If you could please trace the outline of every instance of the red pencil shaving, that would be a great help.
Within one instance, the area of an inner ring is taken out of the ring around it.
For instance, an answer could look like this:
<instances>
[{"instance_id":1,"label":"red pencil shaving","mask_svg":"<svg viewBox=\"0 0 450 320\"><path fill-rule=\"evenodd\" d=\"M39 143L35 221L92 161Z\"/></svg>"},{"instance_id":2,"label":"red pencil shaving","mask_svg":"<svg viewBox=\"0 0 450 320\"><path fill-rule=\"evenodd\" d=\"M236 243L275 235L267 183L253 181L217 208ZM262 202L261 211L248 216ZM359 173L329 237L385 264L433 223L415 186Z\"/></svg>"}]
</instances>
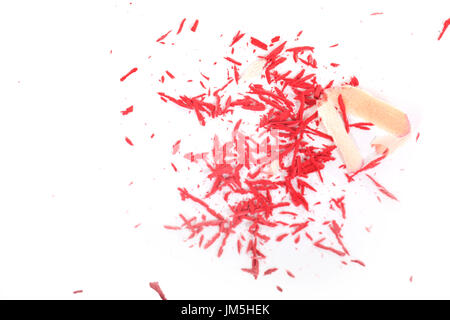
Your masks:
<instances>
[{"instance_id":1,"label":"red pencil shaving","mask_svg":"<svg viewBox=\"0 0 450 320\"><path fill-rule=\"evenodd\" d=\"M177 33L176 33L177 35L180 34L183 28L185 21L186 23L186 18L184 18L181 22L178 29Z\"/></svg>"},{"instance_id":2,"label":"red pencil shaving","mask_svg":"<svg viewBox=\"0 0 450 320\"><path fill-rule=\"evenodd\" d=\"M120 78L121 83L122 82L126 80L129 76L139 70L137 69L139 68L134 67L136 68L131 69L127 74Z\"/></svg>"},{"instance_id":3,"label":"red pencil shaving","mask_svg":"<svg viewBox=\"0 0 450 320\"><path fill-rule=\"evenodd\" d=\"M199 22L199 20L196 20L191 28L191 30L192 32L196 32Z\"/></svg>"},{"instance_id":4,"label":"red pencil shaving","mask_svg":"<svg viewBox=\"0 0 450 320\"><path fill-rule=\"evenodd\" d=\"M150 282L149 284L151 288L157 292L161 299L162 300L167 300L166 296L165 295L160 287L159 283L157 282Z\"/></svg>"},{"instance_id":5,"label":"red pencil shaving","mask_svg":"<svg viewBox=\"0 0 450 320\"><path fill-rule=\"evenodd\" d=\"M160 42L161 43L172 31L173 30L169 30L168 32L157 39L156 42Z\"/></svg>"},{"instance_id":6,"label":"red pencil shaving","mask_svg":"<svg viewBox=\"0 0 450 320\"><path fill-rule=\"evenodd\" d=\"M131 106L126 109L127 110L121 111L122 115L124 115L124 116L129 114L129 113L133 112L133 106Z\"/></svg>"},{"instance_id":7,"label":"red pencil shaving","mask_svg":"<svg viewBox=\"0 0 450 320\"><path fill-rule=\"evenodd\" d=\"M402 138L411 129L406 114L361 90L356 76L322 79L321 70L339 67L338 63L318 62L315 57L315 47L307 44L295 45L279 36L272 35L269 45L253 37L247 42L240 42L246 33L239 31L231 39L224 36L226 49L208 71L203 64L187 79L179 79L186 74L181 63L161 67L165 72L166 80L163 86L156 80L165 81L160 72L154 80L163 90L156 93L166 107L177 108L186 118L185 128L183 150L192 132L188 125L190 118L204 135L211 125L211 145L202 146L203 150L187 150L180 154L181 139L174 143L170 151L191 167L198 167L205 180L193 181L191 186L178 186L180 200L190 204L163 228L167 230L182 232L189 247L198 250L213 250L219 259L225 259L229 253L246 257L248 261L238 268L256 280L261 276L296 278L294 274L285 268L273 264L271 253L278 248L295 248L301 255L303 246L308 246L320 255L336 260L338 265L365 264L354 257L351 243L347 243L346 221L352 218L350 212L352 195L346 196L346 187L357 186L360 172L372 173L387 156L387 151L371 161L364 160L352 135L358 133L371 134L374 126ZM367 173L366 175L381 193L397 201L397 198ZM165 299L157 281L149 285ZM179 172L174 162L168 161L166 168ZM182 32L186 19L182 19L176 34ZM191 32L197 32L198 23L197 19L191 27ZM160 43L169 35L170 31L158 39ZM369 187L367 192L357 196L373 195ZM353 116L363 119L351 124ZM252 56L244 56L241 51L252 52ZM126 136L125 141L132 146L131 140ZM339 178L344 180L342 187L338 184ZM132 112L127 109L122 114Z\"/></svg>"},{"instance_id":8,"label":"red pencil shaving","mask_svg":"<svg viewBox=\"0 0 450 320\"><path fill-rule=\"evenodd\" d=\"M441 39L446 31L450 24L450 18L448 19L444 22L443 28L441 32L438 37L438 40L442 40Z\"/></svg>"},{"instance_id":9,"label":"red pencil shaving","mask_svg":"<svg viewBox=\"0 0 450 320\"><path fill-rule=\"evenodd\" d=\"M131 146L134 146L133 142L127 137L125 137L125 141Z\"/></svg>"},{"instance_id":10,"label":"red pencil shaving","mask_svg":"<svg viewBox=\"0 0 450 320\"><path fill-rule=\"evenodd\" d=\"M250 39L251 44L263 50L267 50L268 48L267 44L266 44L259 40L255 38L251 37L251 41Z\"/></svg>"},{"instance_id":11,"label":"red pencil shaving","mask_svg":"<svg viewBox=\"0 0 450 320\"><path fill-rule=\"evenodd\" d=\"M372 177L370 175L366 174L367 177L377 186L379 191L388 197L394 200L399 201L396 197L383 186L379 183Z\"/></svg>"}]
</instances>

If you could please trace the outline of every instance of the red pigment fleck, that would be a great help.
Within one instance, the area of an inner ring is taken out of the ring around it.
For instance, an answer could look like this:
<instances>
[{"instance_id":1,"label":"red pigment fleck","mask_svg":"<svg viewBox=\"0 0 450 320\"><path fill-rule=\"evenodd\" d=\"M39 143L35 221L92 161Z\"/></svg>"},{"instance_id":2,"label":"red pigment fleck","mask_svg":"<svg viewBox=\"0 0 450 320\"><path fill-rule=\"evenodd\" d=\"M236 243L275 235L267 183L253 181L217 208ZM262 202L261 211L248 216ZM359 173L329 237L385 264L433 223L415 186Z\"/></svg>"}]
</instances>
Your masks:
<instances>
[{"instance_id":1,"label":"red pigment fleck","mask_svg":"<svg viewBox=\"0 0 450 320\"><path fill-rule=\"evenodd\" d=\"M381 12L375 12L373 13L369 14L373 16L378 15L382 15L385 13Z\"/></svg>"},{"instance_id":2,"label":"red pigment fleck","mask_svg":"<svg viewBox=\"0 0 450 320\"><path fill-rule=\"evenodd\" d=\"M176 78L175 77L173 74L168 71L166 71L166 74L172 79Z\"/></svg>"},{"instance_id":3,"label":"red pigment fleck","mask_svg":"<svg viewBox=\"0 0 450 320\"><path fill-rule=\"evenodd\" d=\"M331 45L330 48L336 47L340 44L336 43L338 44Z\"/></svg>"},{"instance_id":4,"label":"red pigment fleck","mask_svg":"<svg viewBox=\"0 0 450 320\"><path fill-rule=\"evenodd\" d=\"M364 267L366 266L362 261L358 260L351 260L351 262L358 264Z\"/></svg>"},{"instance_id":5,"label":"red pigment fleck","mask_svg":"<svg viewBox=\"0 0 450 320\"><path fill-rule=\"evenodd\" d=\"M325 239L326 238L322 238L322 239L313 243L316 247L332 252L340 256L345 256L345 253L331 247L323 245L322 243Z\"/></svg>"},{"instance_id":6,"label":"red pigment fleck","mask_svg":"<svg viewBox=\"0 0 450 320\"><path fill-rule=\"evenodd\" d=\"M350 85L355 87L359 85L359 80L354 76L353 76L350 81L349 83Z\"/></svg>"},{"instance_id":7,"label":"red pigment fleck","mask_svg":"<svg viewBox=\"0 0 450 320\"><path fill-rule=\"evenodd\" d=\"M121 111L122 115L124 115L124 116L129 114L129 113L133 112L133 106L131 106L126 109L127 110Z\"/></svg>"},{"instance_id":8,"label":"red pigment fleck","mask_svg":"<svg viewBox=\"0 0 450 320\"><path fill-rule=\"evenodd\" d=\"M133 142L127 137L125 137L125 140L129 145L134 146Z\"/></svg>"},{"instance_id":9,"label":"red pigment fleck","mask_svg":"<svg viewBox=\"0 0 450 320\"><path fill-rule=\"evenodd\" d=\"M345 220L346 216L346 212L345 205L343 201L345 196L341 196L341 197L335 199L331 199L331 202L333 202L337 208L341 211L342 215L342 216Z\"/></svg>"},{"instance_id":10,"label":"red pigment fleck","mask_svg":"<svg viewBox=\"0 0 450 320\"><path fill-rule=\"evenodd\" d=\"M73 294L76 294L83 293L83 290L77 290L73 291Z\"/></svg>"},{"instance_id":11,"label":"red pigment fleck","mask_svg":"<svg viewBox=\"0 0 450 320\"><path fill-rule=\"evenodd\" d=\"M420 132L418 132L416 138L416 142L417 142L420 136Z\"/></svg>"},{"instance_id":12,"label":"red pigment fleck","mask_svg":"<svg viewBox=\"0 0 450 320\"><path fill-rule=\"evenodd\" d=\"M276 286L277 290L281 292L283 292L283 290L280 286Z\"/></svg>"},{"instance_id":13,"label":"red pigment fleck","mask_svg":"<svg viewBox=\"0 0 450 320\"><path fill-rule=\"evenodd\" d=\"M277 271L279 269L277 268L269 268L271 269L267 269L264 273L265 277L267 275L269 275Z\"/></svg>"},{"instance_id":14,"label":"red pigment fleck","mask_svg":"<svg viewBox=\"0 0 450 320\"><path fill-rule=\"evenodd\" d=\"M335 63L331 63L329 64L333 67L337 67L341 65L336 63Z\"/></svg>"},{"instance_id":15,"label":"red pigment fleck","mask_svg":"<svg viewBox=\"0 0 450 320\"><path fill-rule=\"evenodd\" d=\"M139 223L134 226L135 229L141 226L141 223Z\"/></svg>"},{"instance_id":16,"label":"red pigment fleck","mask_svg":"<svg viewBox=\"0 0 450 320\"><path fill-rule=\"evenodd\" d=\"M388 154L386 151L383 155L371 161L365 165L360 169L355 172L351 175L347 175L349 182L353 180L353 177L362 172L373 168L379 165L380 163Z\"/></svg>"},{"instance_id":17,"label":"red pigment fleck","mask_svg":"<svg viewBox=\"0 0 450 320\"><path fill-rule=\"evenodd\" d=\"M342 116L345 127L347 134L349 131L349 124L346 112L346 108L344 103L342 95L340 94L338 97L338 102L339 106Z\"/></svg>"},{"instance_id":18,"label":"red pigment fleck","mask_svg":"<svg viewBox=\"0 0 450 320\"><path fill-rule=\"evenodd\" d=\"M413 276L410 276L409 280L412 284L413 280Z\"/></svg>"},{"instance_id":19,"label":"red pigment fleck","mask_svg":"<svg viewBox=\"0 0 450 320\"><path fill-rule=\"evenodd\" d=\"M276 241L280 242L281 241L290 234L286 233L284 234L283 234L277 237L276 240Z\"/></svg>"},{"instance_id":20,"label":"red pigment fleck","mask_svg":"<svg viewBox=\"0 0 450 320\"><path fill-rule=\"evenodd\" d=\"M131 69L127 74L120 78L121 83L122 82L126 80L131 74L135 73L138 69L139 68L134 67L136 68Z\"/></svg>"},{"instance_id":21,"label":"red pigment fleck","mask_svg":"<svg viewBox=\"0 0 450 320\"><path fill-rule=\"evenodd\" d=\"M196 20L191 28L191 30L192 32L196 32L199 22L199 20Z\"/></svg>"},{"instance_id":22,"label":"red pigment fleck","mask_svg":"<svg viewBox=\"0 0 450 320\"><path fill-rule=\"evenodd\" d=\"M266 44L259 40L255 38L251 37L251 41L250 39L251 44L261 49L265 50L269 49L268 48L267 44Z\"/></svg>"},{"instance_id":23,"label":"red pigment fleck","mask_svg":"<svg viewBox=\"0 0 450 320\"><path fill-rule=\"evenodd\" d=\"M183 28L184 24L186 20L186 18L184 18L181 22L178 29L177 33L176 33L177 35L180 34Z\"/></svg>"},{"instance_id":24,"label":"red pigment fleck","mask_svg":"<svg viewBox=\"0 0 450 320\"><path fill-rule=\"evenodd\" d=\"M291 271L287 270L286 271L287 275L292 278L295 278L295 276Z\"/></svg>"},{"instance_id":25,"label":"red pigment fleck","mask_svg":"<svg viewBox=\"0 0 450 320\"><path fill-rule=\"evenodd\" d=\"M171 165L175 172L177 172L178 171L176 167L172 162Z\"/></svg>"},{"instance_id":26,"label":"red pigment fleck","mask_svg":"<svg viewBox=\"0 0 450 320\"><path fill-rule=\"evenodd\" d=\"M149 284L152 289L156 291L159 295L162 301L163 300L167 300L166 296L165 295L161 289L158 282L150 282Z\"/></svg>"},{"instance_id":27,"label":"red pigment fleck","mask_svg":"<svg viewBox=\"0 0 450 320\"><path fill-rule=\"evenodd\" d=\"M166 38L171 32L173 30L169 30L168 32L157 39L156 42L160 42Z\"/></svg>"},{"instance_id":28,"label":"red pigment fleck","mask_svg":"<svg viewBox=\"0 0 450 320\"><path fill-rule=\"evenodd\" d=\"M229 57L227 57L223 58L230 62L239 66L243 65L239 62Z\"/></svg>"},{"instance_id":29,"label":"red pigment fleck","mask_svg":"<svg viewBox=\"0 0 450 320\"><path fill-rule=\"evenodd\" d=\"M176 154L179 151L181 140L178 140L172 147L172 154Z\"/></svg>"},{"instance_id":30,"label":"red pigment fleck","mask_svg":"<svg viewBox=\"0 0 450 320\"><path fill-rule=\"evenodd\" d=\"M367 177L377 186L379 191L388 197L394 200L399 201L396 197L383 186L379 183L372 177L370 175L366 174Z\"/></svg>"},{"instance_id":31,"label":"red pigment fleck","mask_svg":"<svg viewBox=\"0 0 450 320\"><path fill-rule=\"evenodd\" d=\"M444 22L443 28L438 38L438 40L441 40L442 37L446 31L450 24L450 18L448 19Z\"/></svg>"},{"instance_id":32,"label":"red pigment fleck","mask_svg":"<svg viewBox=\"0 0 450 320\"><path fill-rule=\"evenodd\" d=\"M240 40L242 39L242 37L246 34L244 33L241 34L239 30L235 36L234 36L230 45L228 46L232 47L235 44Z\"/></svg>"}]
</instances>

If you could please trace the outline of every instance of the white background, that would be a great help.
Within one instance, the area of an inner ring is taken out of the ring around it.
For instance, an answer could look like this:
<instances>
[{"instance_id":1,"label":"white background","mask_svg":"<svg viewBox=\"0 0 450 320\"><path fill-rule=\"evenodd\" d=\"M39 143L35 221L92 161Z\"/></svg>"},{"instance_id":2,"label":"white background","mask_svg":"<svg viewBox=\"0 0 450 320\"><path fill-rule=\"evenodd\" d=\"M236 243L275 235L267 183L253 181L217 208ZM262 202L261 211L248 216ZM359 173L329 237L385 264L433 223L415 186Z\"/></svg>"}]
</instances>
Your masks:
<instances>
[{"instance_id":1,"label":"white background","mask_svg":"<svg viewBox=\"0 0 450 320\"><path fill-rule=\"evenodd\" d=\"M116 298L158 299L147 284L158 280L169 299L229 299L390 298L450 298L450 283L448 177L450 34L437 41L444 20L450 18L450 3L446 1L131 1L105 1L0 1L0 298L53 298L76 299ZM384 98L408 113L413 124L413 133L421 132L418 144L413 139L377 170L377 177L401 200L400 204L373 201L375 191L355 193L349 209L349 226L344 232L348 246L368 267L344 266L333 255L314 252L272 251L277 266L286 266L297 275L292 280L281 273L256 281L238 269L248 266L247 260L237 260L229 249L220 260L215 257L215 252L189 248L184 235L163 230L162 225L176 223L179 210L189 210L189 204L180 203L177 186L195 186L204 177L183 173L175 174L169 165L172 161L183 169L183 158L171 155L171 145L182 137L182 145L204 146L198 126L193 116L171 105L162 104L154 93L162 87L157 80L164 71L190 70L186 60L195 56L216 59L238 29L267 42L276 34L292 40L299 30L305 30L300 43L317 47L317 54L325 62L340 62L343 76L357 75L362 87ZM187 22L178 46L158 45L155 40L170 29L176 29L184 16ZM140 70L122 84L118 79L136 65ZM119 112L133 103L136 111L124 118ZM197 18L201 21L197 33L187 30ZM136 145L131 147L125 143L124 136L130 137ZM340 45L332 52L328 47L336 42ZM275 290L276 284L284 288L283 294ZM372 226L372 232L364 232L364 226ZM385 15L370 16L375 11ZM75 296L73 290L84 290Z\"/></svg>"}]
</instances>

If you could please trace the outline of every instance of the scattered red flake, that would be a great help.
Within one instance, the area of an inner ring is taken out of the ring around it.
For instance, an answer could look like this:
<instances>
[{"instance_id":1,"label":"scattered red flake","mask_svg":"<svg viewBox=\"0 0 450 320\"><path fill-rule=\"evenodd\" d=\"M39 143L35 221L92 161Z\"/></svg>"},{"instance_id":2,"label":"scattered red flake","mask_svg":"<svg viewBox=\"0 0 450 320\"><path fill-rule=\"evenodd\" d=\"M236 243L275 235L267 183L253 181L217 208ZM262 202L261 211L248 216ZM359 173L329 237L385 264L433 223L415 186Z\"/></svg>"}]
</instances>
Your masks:
<instances>
[{"instance_id":1,"label":"scattered red flake","mask_svg":"<svg viewBox=\"0 0 450 320\"><path fill-rule=\"evenodd\" d=\"M239 66L243 65L239 62L229 57L225 57L224 59L230 62Z\"/></svg>"},{"instance_id":2,"label":"scattered red flake","mask_svg":"<svg viewBox=\"0 0 450 320\"><path fill-rule=\"evenodd\" d=\"M417 142L420 136L420 132L418 132L416 138L416 142Z\"/></svg>"},{"instance_id":3,"label":"scattered red flake","mask_svg":"<svg viewBox=\"0 0 450 320\"><path fill-rule=\"evenodd\" d=\"M149 284L152 289L156 291L159 295L162 301L163 300L167 300L166 296L165 295L161 289L158 282L150 282Z\"/></svg>"},{"instance_id":4,"label":"scattered red flake","mask_svg":"<svg viewBox=\"0 0 450 320\"><path fill-rule=\"evenodd\" d=\"M364 267L366 266L362 261L358 260L351 260L351 262L358 264Z\"/></svg>"},{"instance_id":5,"label":"scattered red flake","mask_svg":"<svg viewBox=\"0 0 450 320\"><path fill-rule=\"evenodd\" d=\"M191 28L191 30L192 32L196 32L199 22L199 20L196 20Z\"/></svg>"},{"instance_id":6,"label":"scattered red flake","mask_svg":"<svg viewBox=\"0 0 450 320\"><path fill-rule=\"evenodd\" d=\"M125 141L130 145L133 146L134 145L132 141L127 137L125 137Z\"/></svg>"},{"instance_id":7,"label":"scattered red flake","mask_svg":"<svg viewBox=\"0 0 450 320\"><path fill-rule=\"evenodd\" d=\"M246 34L244 33L241 34L239 30L235 36L234 36L230 45L228 46L232 47L235 44L240 40L242 39L242 37Z\"/></svg>"},{"instance_id":8,"label":"scattered red flake","mask_svg":"<svg viewBox=\"0 0 450 320\"><path fill-rule=\"evenodd\" d=\"M295 276L291 271L287 270L286 271L287 275L292 278L295 278Z\"/></svg>"},{"instance_id":9,"label":"scattered red flake","mask_svg":"<svg viewBox=\"0 0 450 320\"><path fill-rule=\"evenodd\" d=\"M133 112L133 105L131 106L126 109L127 110L121 111L122 115L124 115L124 116L129 114L129 113Z\"/></svg>"},{"instance_id":10,"label":"scattered red flake","mask_svg":"<svg viewBox=\"0 0 450 320\"><path fill-rule=\"evenodd\" d=\"M276 239L276 241L280 242L281 241L290 234L286 233L285 234L279 235Z\"/></svg>"},{"instance_id":11,"label":"scattered red flake","mask_svg":"<svg viewBox=\"0 0 450 320\"><path fill-rule=\"evenodd\" d=\"M179 151L181 140L178 140L172 147L172 154L176 154Z\"/></svg>"},{"instance_id":12,"label":"scattered red flake","mask_svg":"<svg viewBox=\"0 0 450 320\"><path fill-rule=\"evenodd\" d=\"M176 167L172 162L171 165L175 172L177 172L178 171Z\"/></svg>"},{"instance_id":13,"label":"scattered red flake","mask_svg":"<svg viewBox=\"0 0 450 320\"><path fill-rule=\"evenodd\" d=\"M271 269L267 269L264 273L265 277L267 275L269 275L277 271L279 269L277 268L269 268Z\"/></svg>"},{"instance_id":14,"label":"scattered red flake","mask_svg":"<svg viewBox=\"0 0 450 320\"><path fill-rule=\"evenodd\" d=\"M358 123L354 123L349 125L349 127L353 127L363 130L370 130L370 127L375 125L371 124L373 123L364 122L360 122Z\"/></svg>"},{"instance_id":15,"label":"scattered red flake","mask_svg":"<svg viewBox=\"0 0 450 320\"><path fill-rule=\"evenodd\" d=\"M370 175L366 174L367 177L377 186L379 191L388 197L394 200L399 201L396 197L383 186L379 183L372 177Z\"/></svg>"},{"instance_id":16,"label":"scattered red flake","mask_svg":"<svg viewBox=\"0 0 450 320\"><path fill-rule=\"evenodd\" d=\"M409 280L412 284L413 280L413 276L410 276Z\"/></svg>"},{"instance_id":17,"label":"scattered red flake","mask_svg":"<svg viewBox=\"0 0 450 320\"><path fill-rule=\"evenodd\" d=\"M277 36L271 39L272 44L273 43L278 42L280 40L280 36Z\"/></svg>"},{"instance_id":18,"label":"scattered red flake","mask_svg":"<svg viewBox=\"0 0 450 320\"><path fill-rule=\"evenodd\" d=\"M280 286L276 286L277 290L281 292L283 292L283 290Z\"/></svg>"},{"instance_id":19,"label":"scattered red flake","mask_svg":"<svg viewBox=\"0 0 450 320\"><path fill-rule=\"evenodd\" d=\"M375 12L373 13L369 14L373 16L378 15L382 15L385 13L381 12Z\"/></svg>"},{"instance_id":20,"label":"scattered red flake","mask_svg":"<svg viewBox=\"0 0 450 320\"><path fill-rule=\"evenodd\" d=\"M329 64L333 67L338 67L341 65L339 64L335 63L331 63Z\"/></svg>"},{"instance_id":21,"label":"scattered red flake","mask_svg":"<svg viewBox=\"0 0 450 320\"><path fill-rule=\"evenodd\" d=\"M337 208L341 211L342 215L342 216L345 220L346 216L346 212L345 205L343 201L345 196L342 196L336 199L331 199L331 202L333 202Z\"/></svg>"},{"instance_id":22,"label":"scattered red flake","mask_svg":"<svg viewBox=\"0 0 450 320\"><path fill-rule=\"evenodd\" d=\"M174 79L175 78L173 74L168 71L166 71L166 74L172 79Z\"/></svg>"},{"instance_id":23,"label":"scattered red flake","mask_svg":"<svg viewBox=\"0 0 450 320\"><path fill-rule=\"evenodd\" d=\"M349 124L346 112L346 108L344 103L342 95L339 95L338 98L338 102L339 106L342 116L346 131L349 132Z\"/></svg>"},{"instance_id":24,"label":"scattered red flake","mask_svg":"<svg viewBox=\"0 0 450 320\"><path fill-rule=\"evenodd\" d=\"M83 293L83 290L77 290L73 291L73 294L76 294Z\"/></svg>"},{"instance_id":25,"label":"scattered red flake","mask_svg":"<svg viewBox=\"0 0 450 320\"><path fill-rule=\"evenodd\" d=\"M178 29L177 33L176 33L177 35L180 34L183 28L184 24L186 20L186 18L184 18L181 22Z\"/></svg>"},{"instance_id":26,"label":"scattered red flake","mask_svg":"<svg viewBox=\"0 0 450 320\"><path fill-rule=\"evenodd\" d=\"M134 67L136 68L131 69L127 74L122 77L121 77L120 81L122 82L126 80L131 74L135 73L138 69L139 68Z\"/></svg>"},{"instance_id":27,"label":"scattered red flake","mask_svg":"<svg viewBox=\"0 0 450 320\"><path fill-rule=\"evenodd\" d=\"M330 46L330 48L336 47L340 44L337 43L335 44Z\"/></svg>"},{"instance_id":28,"label":"scattered red flake","mask_svg":"<svg viewBox=\"0 0 450 320\"><path fill-rule=\"evenodd\" d=\"M135 229L141 226L141 223L139 223L134 226Z\"/></svg>"},{"instance_id":29,"label":"scattered red flake","mask_svg":"<svg viewBox=\"0 0 450 320\"><path fill-rule=\"evenodd\" d=\"M353 176L354 177L361 172L371 169L379 165L380 163L388 154L386 151L384 154L377 158L371 161L362 167L362 168L355 172L351 175L347 175L349 182L353 180Z\"/></svg>"},{"instance_id":30,"label":"scattered red flake","mask_svg":"<svg viewBox=\"0 0 450 320\"><path fill-rule=\"evenodd\" d=\"M171 32L173 30L169 30L168 32L157 39L156 42L160 42L161 44L161 41L165 39Z\"/></svg>"},{"instance_id":31,"label":"scattered red flake","mask_svg":"<svg viewBox=\"0 0 450 320\"><path fill-rule=\"evenodd\" d=\"M340 256L345 256L345 253L343 252L328 246L323 245L322 243L325 239L326 238L322 238L322 239L313 243L316 247L326 250L327 250L336 254Z\"/></svg>"},{"instance_id":32,"label":"scattered red flake","mask_svg":"<svg viewBox=\"0 0 450 320\"><path fill-rule=\"evenodd\" d=\"M234 75L234 79L235 79L237 85L239 82L239 74L238 70L236 66L233 66Z\"/></svg>"},{"instance_id":33,"label":"scattered red flake","mask_svg":"<svg viewBox=\"0 0 450 320\"><path fill-rule=\"evenodd\" d=\"M172 230L181 230L181 227L173 226L164 226L165 229Z\"/></svg>"},{"instance_id":34,"label":"scattered red flake","mask_svg":"<svg viewBox=\"0 0 450 320\"><path fill-rule=\"evenodd\" d=\"M358 79L354 76L353 76L350 81L349 83L350 85L355 87L359 85L359 83Z\"/></svg>"},{"instance_id":35,"label":"scattered red flake","mask_svg":"<svg viewBox=\"0 0 450 320\"><path fill-rule=\"evenodd\" d=\"M441 40L442 37L446 31L450 24L450 18L448 19L444 22L443 28L438 38L438 40Z\"/></svg>"},{"instance_id":36,"label":"scattered red flake","mask_svg":"<svg viewBox=\"0 0 450 320\"><path fill-rule=\"evenodd\" d=\"M268 48L267 44L266 44L255 38L251 37L251 41L250 39L251 44L261 49L265 50L269 49Z\"/></svg>"}]
</instances>

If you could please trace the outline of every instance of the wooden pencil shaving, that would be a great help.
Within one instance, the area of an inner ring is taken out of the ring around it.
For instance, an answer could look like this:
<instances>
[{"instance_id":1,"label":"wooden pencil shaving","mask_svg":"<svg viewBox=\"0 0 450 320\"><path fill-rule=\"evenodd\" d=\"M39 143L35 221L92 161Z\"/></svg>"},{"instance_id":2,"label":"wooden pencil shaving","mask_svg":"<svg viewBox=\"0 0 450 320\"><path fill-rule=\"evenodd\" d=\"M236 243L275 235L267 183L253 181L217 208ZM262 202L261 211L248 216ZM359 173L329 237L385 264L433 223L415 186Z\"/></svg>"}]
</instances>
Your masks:
<instances>
[{"instance_id":1,"label":"wooden pencil shaving","mask_svg":"<svg viewBox=\"0 0 450 320\"><path fill-rule=\"evenodd\" d=\"M362 157L355 143L350 135L346 131L344 123L341 118L332 101L329 100L322 103L318 110L319 115L328 133L333 139L342 158L348 172L354 172L361 168L363 161Z\"/></svg>"},{"instance_id":2,"label":"wooden pencil shaving","mask_svg":"<svg viewBox=\"0 0 450 320\"><path fill-rule=\"evenodd\" d=\"M246 81L251 79L260 77L263 72L264 67L266 63L266 60L262 59L258 59L254 61L246 68L241 77L241 80L245 82Z\"/></svg>"},{"instance_id":3,"label":"wooden pencil shaving","mask_svg":"<svg viewBox=\"0 0 450 320\"><path fill-rule=\"evenodd\" d=\"M339 97L341 97L345 103L346 112L361 118L387 131L392 134L386 136L376 137L370 145L374 147L377 154L390 154L405 142L409 136L410 130L410 123L406 114L386 103L372 96L360 89L350 86L334 88L326 90L325 97L319 106L318 112L326 129L333 139L349 172L356 172L362 165L362 158L354 142L345 129L345 124L335 107L339 104Z\"/></svg>"},{"instance_id":4,"label":"wooden pencil shaving","mask_svg":"<svg viewBox=\"0 0 450 320\"><path fill-rule=\"evenodd\" d=\"M406 136L402 137L398 137L390 135L375 137L371 143L371 146L375 148L375 152L380 155L386 153L391 154L399 147L404 144L404 142L410 137L410 133Z\"/></svg>"},{"instance_id":5,"label":"wooden pencil shaving","mask_svg":"<svg viewBox=\"0 0 450 320\"><path fill-rule=\"evenodd\" d=\"M346 111L350 114L359 117L392 134L398 137L405 137L410 131L410 123L406 114L383 101L376 98L362 90L351 86L343 86L329 89L325 92L327 100L337 103L339 95L342 95L346 107Z\"/></svg>"}]
</instances>

